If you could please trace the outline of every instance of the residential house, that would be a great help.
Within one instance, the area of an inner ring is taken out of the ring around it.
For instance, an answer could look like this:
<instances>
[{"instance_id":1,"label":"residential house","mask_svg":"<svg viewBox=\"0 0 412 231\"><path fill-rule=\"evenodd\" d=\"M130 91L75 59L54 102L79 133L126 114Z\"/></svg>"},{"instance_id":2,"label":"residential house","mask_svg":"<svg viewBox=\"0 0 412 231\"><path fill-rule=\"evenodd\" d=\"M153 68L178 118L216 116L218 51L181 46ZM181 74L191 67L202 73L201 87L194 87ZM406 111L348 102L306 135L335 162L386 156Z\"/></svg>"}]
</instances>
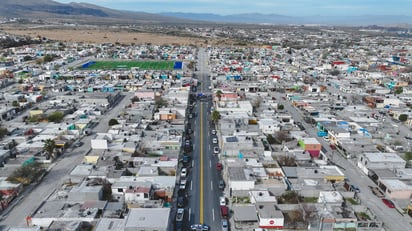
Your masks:
<instances>
[{"instance_id":1,"label":"residential house","mask_svg":"<svg viewBox=\"0 0 412 231\"><path fill-rule=\"evenodd\" d=\"M143 230L150 231L167 231L168 229L170 213L170 208L131 208L129 213L126 218L125 221L124 231L139 231Z\"/></svg>"},{"instance_id":2,"label":"residential house","mask_svg":"<svg viewBox=\"0 0 412 231\"><path fill-rule=\"evenodd\" d=\"M397 153L386 153L376 152L374 153L364 153L360 154L357 158L357 165L366 175L370 174L370 170L379 169L383 169L387 168L391 170L400 169L405 168L406 162L406 161L401 158Z\"/></svg>"}]
</instances>

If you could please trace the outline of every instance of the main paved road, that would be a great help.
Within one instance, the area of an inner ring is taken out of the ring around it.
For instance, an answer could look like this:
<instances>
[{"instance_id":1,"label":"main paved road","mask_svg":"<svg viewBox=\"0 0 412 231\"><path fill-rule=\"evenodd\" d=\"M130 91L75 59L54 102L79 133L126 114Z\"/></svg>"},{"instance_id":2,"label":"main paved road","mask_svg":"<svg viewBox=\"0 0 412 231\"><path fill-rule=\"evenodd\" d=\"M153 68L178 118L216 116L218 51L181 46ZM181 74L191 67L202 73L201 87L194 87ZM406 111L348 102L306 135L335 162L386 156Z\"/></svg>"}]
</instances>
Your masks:
<instances>
[{"instance_id":1,"label":"main paved road","mask_svg":"<svg viewBox=\"0 0 412 231\"><path fill-rule=\"evenodd\" d=\"M344 169L345 176L350 180L351 184L357 185L360 189L360 193L358 193L358 197L361 199L361 203L370 209L377 217L377 219L383 221L385 229L390 230L412 230L411 219L408 215L402 215L394 209L390 209L384 205L380 198L375 196L367 186L375 184L370 178L360 171L360 169L355 166L354 161L345 159L336 151L331 150L330 148L323 139L319 139L323 147L327 150L330 157L333 161ZM316 130L309 123L304 122L302 113L292 106L289 101L282 100L282 104L284 105L286 110L290 113L295 121L301 121L306 129L307 133L313 137L317 137ZM276 92L271 95L279 100L281 100L284 95Z\"/></svg>"},{"instance_id":2,"label":"main paved road","mask_svg":"<svg viewBox=\"0 0 412 231\"><path fill-rule=\"evenodd\" d=\"M82 162L84 156L90 149L90 142L93 136L86 136L82 138L84 145L71 151L65 153L64 156L56 161L54 166L50 171L43 179L41 183L33 188L31 191L27 192L27 190L18 198L17 203L11 211L7 214L3 215L3 219L0 223L1 226L20 227L26 227L26 222L25 220L26 216L31 215L47 198L56 188L56 187L67 181L68 175L74 167ZM116 118L120 111L124 108L127 103L130 103L131 93L125 93L126 96L109 111L104 115L97 126L92 130L96 132L106 132L108 129L108 121L112 118Z\"/></svg>"},{"instance_id":3,"label":"main paved road","mask_svg":"<svg viewBox=\"0 0 412 231\"><path fill-rule=\"evenodd\" d=\"M197 115L194 121L194 128L193 142L194 146L193 155L193 164L190 188L190 201L189 205L190 217L189 224L202 223L208 225L211 230L221 230L221 225L219 201L218 199L221 193L218 187L218 183L221 178L220 173L216 169L217 158L213 153L213 147L212 140L210 119L211 115L210 108L212 104L210 99L206 101L197 101L195 109ZM201 83L198 92L207 93L210 85L210 81L208 64L208 55L206 49L200 49L198 53L198 64L199 68L198 77Z\"/></svg>"}]
</instances>

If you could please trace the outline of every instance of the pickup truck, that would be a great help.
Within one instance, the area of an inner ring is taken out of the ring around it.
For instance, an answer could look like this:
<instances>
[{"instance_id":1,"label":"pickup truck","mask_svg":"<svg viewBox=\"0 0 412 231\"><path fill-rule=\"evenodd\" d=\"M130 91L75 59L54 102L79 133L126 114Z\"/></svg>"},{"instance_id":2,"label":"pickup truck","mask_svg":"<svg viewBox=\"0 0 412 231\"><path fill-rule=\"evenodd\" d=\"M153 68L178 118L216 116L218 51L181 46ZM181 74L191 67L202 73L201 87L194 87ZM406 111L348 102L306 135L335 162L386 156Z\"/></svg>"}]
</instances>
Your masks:
<instances>
[{"instance_id":1,"label":"pickup truck","mask_svg":"<svg viewBox=\"0 0 412 231\"><path fill-rule=\"evenodd\" d=\"M380 189L378 187L374 186L368 186L371 190L373 194L380 198L383 198L384 196L384 195Z\"/></svg>"}]
</instances>

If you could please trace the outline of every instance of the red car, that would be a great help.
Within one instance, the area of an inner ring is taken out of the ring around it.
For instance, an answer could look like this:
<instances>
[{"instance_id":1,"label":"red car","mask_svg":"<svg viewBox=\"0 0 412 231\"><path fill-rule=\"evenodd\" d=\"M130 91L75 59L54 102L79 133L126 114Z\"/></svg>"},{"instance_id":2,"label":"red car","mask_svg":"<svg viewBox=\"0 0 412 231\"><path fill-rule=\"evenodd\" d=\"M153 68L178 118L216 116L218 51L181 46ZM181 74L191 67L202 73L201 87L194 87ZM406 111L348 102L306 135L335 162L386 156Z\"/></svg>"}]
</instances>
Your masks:
<instances>
[{"instance_id":1,"label":"red car","mask_svg":"<svg viewBox=\"0 0 412 231\"><path fill-rule=\"evenodd\" d=\"M224 166L220 163L217 163L216 165L216 169L219 171L221 171L223 167Z\"/></svg>"},{"instance_id":2,"label":"red car","mask_svg":"<svg viewBox=\"0 0 412 231\"><path fill-rule=\"evenodd\" d=\"M394 203L390 200L383 198L382 199L383 203L388 207L391 208L395 208L395 207Z\"/></svg>"}]
</instances>

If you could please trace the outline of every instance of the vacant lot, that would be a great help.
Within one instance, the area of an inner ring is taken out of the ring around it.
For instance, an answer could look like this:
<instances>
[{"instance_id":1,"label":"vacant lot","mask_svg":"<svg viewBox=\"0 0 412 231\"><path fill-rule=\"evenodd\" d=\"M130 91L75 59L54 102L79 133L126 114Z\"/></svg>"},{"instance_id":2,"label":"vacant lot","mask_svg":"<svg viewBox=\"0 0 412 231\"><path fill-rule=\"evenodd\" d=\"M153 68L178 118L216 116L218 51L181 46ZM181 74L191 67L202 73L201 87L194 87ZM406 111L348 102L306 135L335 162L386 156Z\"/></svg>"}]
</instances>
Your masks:
<instances>
[{"instance_id":1,"label":"vacant lot","mask_svg":"<svg viewBox=\"0 0 412 231\"><path fill-rule=\"evenodd\" d=\"M97 61L91 63L85 67L85 69L89 69L110 70L118 69L120 68L129 69L133 67L138 67L139 69L150 70L172 70L174 66L174 61Z\"/></svg>"},{"instance_id":2,"label":"vacant lot","mask_svg":"<svg viewBox=\"0 0 412 231\"><path fill-rule=\"evenodd\" d=\"M118 30L87 29L58 29L36 28L12 28L1 28L1 30L10 34L30 36L34 38L39 36L54 40L69 42L103 43L138 44L146 44L148 43L160 45L166 44L189 45L191 44L196 45L201 45L205 43L205 39L190 37L183 37L149 33L133 32Z\"/></svg>"}]
</instances>

